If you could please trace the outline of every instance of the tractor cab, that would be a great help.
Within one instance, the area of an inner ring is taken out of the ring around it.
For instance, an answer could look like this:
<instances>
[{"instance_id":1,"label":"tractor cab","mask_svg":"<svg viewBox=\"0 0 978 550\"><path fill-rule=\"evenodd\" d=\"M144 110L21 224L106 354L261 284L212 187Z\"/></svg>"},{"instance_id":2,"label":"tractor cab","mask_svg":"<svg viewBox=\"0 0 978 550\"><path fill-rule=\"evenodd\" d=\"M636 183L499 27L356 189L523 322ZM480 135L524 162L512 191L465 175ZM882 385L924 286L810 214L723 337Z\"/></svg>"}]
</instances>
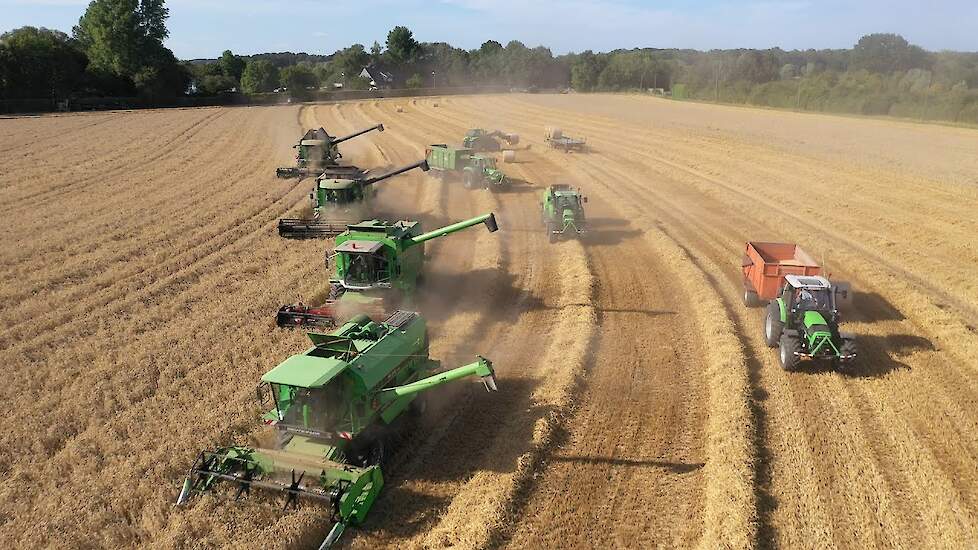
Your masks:
<instances>
[{"instance_id":1,"label":"tractor cab","mask_svg":"<svg viewBox=\"0 0 978 550\"><path fill-rule=\"evenodd\" d=\"M816 312L833 319L837 316L837 310L835 299L835 294L832 290L831 283L823 277L816 276L785 275L786 283L782 291L782 297L790 314L795 315L803 315L807 312Z\"/></svg>"}]
</instances>

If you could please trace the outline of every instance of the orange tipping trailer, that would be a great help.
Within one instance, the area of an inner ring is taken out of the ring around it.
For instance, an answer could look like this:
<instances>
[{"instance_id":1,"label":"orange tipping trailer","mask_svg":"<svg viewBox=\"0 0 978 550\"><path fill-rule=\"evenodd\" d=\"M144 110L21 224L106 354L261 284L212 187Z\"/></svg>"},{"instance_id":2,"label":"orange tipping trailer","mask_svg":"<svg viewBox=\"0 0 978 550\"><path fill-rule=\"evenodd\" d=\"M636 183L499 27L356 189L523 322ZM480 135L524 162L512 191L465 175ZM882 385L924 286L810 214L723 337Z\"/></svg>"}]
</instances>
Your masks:
<instances>
[{"instance_id":1,"label":"orange tipping trailer","mask_svg":"<svg viewBox=\"0 0 978 550\"><path fill-rule=\"evenodd\" d=\"M822 267L806 252L796 244L790 243L758 242L747 242L742 266L744 277L744 303L749 307L754 307L776 298L780 292L785 275L792 274L806 276L822 275Z\"/></svg>"}]
</instances>

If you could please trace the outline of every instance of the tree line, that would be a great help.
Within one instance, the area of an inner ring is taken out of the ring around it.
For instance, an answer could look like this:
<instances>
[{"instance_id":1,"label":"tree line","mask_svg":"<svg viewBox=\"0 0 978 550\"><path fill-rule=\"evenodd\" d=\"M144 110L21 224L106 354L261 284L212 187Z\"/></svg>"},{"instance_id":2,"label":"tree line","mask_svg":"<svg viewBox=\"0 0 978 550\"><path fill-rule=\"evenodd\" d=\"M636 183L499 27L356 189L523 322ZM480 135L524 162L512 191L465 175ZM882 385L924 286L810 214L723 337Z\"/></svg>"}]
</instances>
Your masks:
<instances>
[{"instance_id":1,"label":"tree line","mask_svg":"<svg viewBox=\"0 0 978 550\"><path fill-rule=\"evenodd\" d=\"M682 98L845 113L882 114L978 123L978 53L926 51L895 34L872 34L862 37L851 49L769 50L743 49L700 51L684 49L639 49L554 55L547 47L529 47L516 40L504 44L491 39L472 51L441 43L418 42L407 27L393 27L383 44L375 42L368 48L358 43L325 56L286 52L241 57L227 50L217 59L179 62L166 46L168 10L163 0L93 0L70 33L26 26L0 35L0 99L40 98L59 99L89 96L126 96L165 97L235 93L259 94L284 89L297 98L313 96L318 88L364 90L372 83L360 75L366 66L392 79L375 85L408 88L493 85L524 89L558 89L591 92L651 91Z\"/></svg>"}]
</instances>

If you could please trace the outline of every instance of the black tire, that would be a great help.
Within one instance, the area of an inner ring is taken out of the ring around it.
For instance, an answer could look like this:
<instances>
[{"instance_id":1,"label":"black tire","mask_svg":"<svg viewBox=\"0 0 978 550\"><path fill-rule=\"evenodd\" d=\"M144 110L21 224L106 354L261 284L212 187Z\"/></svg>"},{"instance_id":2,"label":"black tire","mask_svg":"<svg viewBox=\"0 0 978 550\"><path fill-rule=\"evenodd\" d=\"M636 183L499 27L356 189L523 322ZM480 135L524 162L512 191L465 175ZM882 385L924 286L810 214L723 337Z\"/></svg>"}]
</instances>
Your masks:
<instances>
[{"instance_id":1,"label":"black tire","mask_svg":"<svg viewBox=\"0 0 978 550\"><path fill-rule=\"evenodd\" d=\"M801 359L794 353L800 351L799 341L796 337L785 334L781 336L779 348L779 362L784 370L788 372L794 371Z\"/></svg>"},{"instance_id":2,"label":"black tire","mask_svg":"<svg viewBox=\"0 0 978 550\"><path fill-rule=\"evenodd\" d=\"M780 309L776 302L769 305L765 317L763 328L766 343L770 347L777 347L782 338L784 325L780 320Z\"/></svg>"},{"instance_id":3,"label":"black tire","mask_svg":"<svg viewBox=\"0 0 978 550\"><path fill-rule=\"evenodd\" d=\"M751 308L755 308L760 305L760 301L757 293L750 288L745 289L743 300L746 307Z\"/></svg>"},{"instance_id":4,"label":"black tire","mask_svg":"<svg viewBox=\"0 0 978 550\"><path fill-rule=\"evenodd\" d=\"M552 243L556 243L558 240L558 235L554 232L552 227L548 225L547 232L548 230L549 242Z\"/></svg>"},{"instance_id":5,"label":"black tire","mask_svg":"<svg viewBox=\"0 0 978 550\"><path fill-rule=\"evenodd\" d=\"M355 457L355 461L357 465L363 468L371 466L382 466L386 459L387 452L385 439L381 437L376 437L364 443L362 447L357 450Z\"/></svg>"},{"instance_id":6,"label":"black tire","mask_svg":"<svg viewBox=\"0 0 978 550\"><path fill-rule=\"evenodd\" d=\"M844 356L854 356L857 354L856 341L852 338L844 338L841 340L840 347L840 354ZM844 361L837 358L833 360L833 369L839 372L846 372L851 370L854 359L851 359Z\"/></svg>"}]
</instances>

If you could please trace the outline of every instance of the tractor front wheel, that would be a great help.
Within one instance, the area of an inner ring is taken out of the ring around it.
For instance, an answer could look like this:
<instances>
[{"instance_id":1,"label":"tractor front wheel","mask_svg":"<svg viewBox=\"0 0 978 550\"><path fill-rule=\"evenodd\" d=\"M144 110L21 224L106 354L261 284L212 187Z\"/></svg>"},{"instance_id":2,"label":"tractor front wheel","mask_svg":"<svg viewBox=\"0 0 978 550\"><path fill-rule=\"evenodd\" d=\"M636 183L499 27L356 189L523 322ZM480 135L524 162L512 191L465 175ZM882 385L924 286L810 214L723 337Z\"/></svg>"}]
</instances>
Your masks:
<instances>
[{"instance_id":1,"label":"tractor front wheel","mask_svg":"<svg viewBox=\"0 0 978 550\"><path fill-rule=\"evenodd\" d=\"M764 323L764 329L765 341L769 347L777 347L782 338L784 325L780 320L780 309L776 303L772 303L768 308Z\"/></svg>"},{"instance_id":2,"label":"tractor front wheel","mask_svg":"<svg viewBox=\"0 0 978 550\"><path fill-rule=\"evenodd\" d=\"M800 351L800 346L798 338L786 334L781 336L779 354L779 361L783 369L789 372L794 370L798 364L800 360L796 353Z\"/></svg>"}]
</instances>

